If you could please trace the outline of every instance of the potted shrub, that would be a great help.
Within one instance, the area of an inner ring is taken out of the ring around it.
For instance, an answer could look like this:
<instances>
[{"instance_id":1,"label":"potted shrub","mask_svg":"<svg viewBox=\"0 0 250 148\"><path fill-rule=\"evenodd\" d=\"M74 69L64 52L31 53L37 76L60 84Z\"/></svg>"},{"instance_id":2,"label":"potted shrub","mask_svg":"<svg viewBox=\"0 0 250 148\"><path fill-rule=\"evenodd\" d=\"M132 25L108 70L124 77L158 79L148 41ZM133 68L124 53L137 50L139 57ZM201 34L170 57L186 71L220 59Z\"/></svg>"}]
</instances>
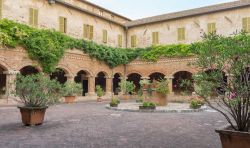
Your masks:
<instances>
[{"instance_id":1,"label":"potted shrub","mask_svg":"<svg viewBox=\"0 0 250 148\"><path fill-rule=\"evenodd\" d=\"M110 103L110 107L118 107L118 104L121 102L116 98L112 98Z\"/></svg>"},{"instance_id":2,"label":"potted shrub","mask_svg":"<svg viewBox=\"0 0 250 148\"><path fill-rule=\"evenodd\" d=\"M168 80L166 79L159 79L161 80L157 81L155 90L156 92L154 97L158 100L157 102L160 106L164 106L167 105L167 95L169 92L168 84Z\"/></svg>"},{"instance_id":3,"label":"potted shrub","mask_svg":"<svg viewBox=\"0 0 250 148\"><path fill-rule=\"evenodd\" d=\"M224 148L250 148L250 133L249 131L250 125L250 70L249 66L250 60L250 36L243 33L229 37L225 37L217 35L205 35L204 42L193 44L192 47L197 53L198 60L194 64L201 70L194 78L196 85L195 92L204 99L207 105L216 110L224 116L228 122L230 124L216 131L220 135L222 146ZM225 73L226 73L229 78L225 79Z\"/></svg>"},{"instance_id":4,"label":"potted shrub","mask_svg":"<svg viewBox=\"0 0 250 148\"><path fill-rule=\"evenodd\" d=\"M201 108L202 105L204 105L204 102L201 100L200 99L196 99L192 98L190 101L190 108L193 109L197 109Z\"/></svg>"},{"instance_id":5,"label":"potted shrub","mask_svg":"<svg viewBox=\"0 0 250 148\"><path fill-rule=\"evenodd\" d=\"M65 103L71 103L75 102L76 96L80 95L82 91L82 85L74 82L66 82L63 86L63 91L65 99Z\"/></svg>"},{"instance_id":6,"label":"potted shrub","mask_svg":"<svg viewBox=\"0 0 250 148\"><path fill-rule=\"evenodd\" d=\"M119 86L123 93L124 93L122 98L127 99L128 99L133 95L135 90L135 86L133 82L128 81L124 80L122 80L119 84Z\"/></svg>"},{"instance_id":7,"label":"potted shrub","mask_svg":"<svg viewBox=\"0 0 250 148\"><path fill-rule=\"evenodd\" d=\"M98 97L97 98L97 102L101 102L102 100L102 98L100 97L104 96L105 93L104 92L101 86L100 85L96 85L96 93Z\"/></svg>"},{"instance_id":8,"label":"potted shrub","mask_svg":"<svg viewBox=\"0 0 250 148\"><path fill-rule=\"evenodd\" d=\"M17 108L21 109L20 110L23 124L27 126L34 125L40 125L43 123L46 110L48 106L57 103L62 96L61 91L61 85L55 80L50 80L50 78L41 74L35 74L37 75L33 75L27 76L17 75L16 82L16 91L14 91L15 95L20 98L16 100L23 104Z\"/></svg>"},{"instance_id":9,"label":"potted shrub","mask_svg":"<svg viewBox=\"0 0 250 148\"><path fill-rule=\"evenodd\" d=\"M150 80L144 79L143 80L139 80L141 81L139 82L141 87L143 88L141 89L147 89L151 83L150 84Z\"/></svg>"},{"instance_id":10,"label":"potted shrub","mask_svg":"<svg viewBox=\"0 0 250 148\"><path fill-rule=\"evenodd\" d=\"M143 110L155 110L156 108L156 104L152 102L143 102L143 105L138 107L140 108L138 109Z\"/></svg>"}]
</instances>

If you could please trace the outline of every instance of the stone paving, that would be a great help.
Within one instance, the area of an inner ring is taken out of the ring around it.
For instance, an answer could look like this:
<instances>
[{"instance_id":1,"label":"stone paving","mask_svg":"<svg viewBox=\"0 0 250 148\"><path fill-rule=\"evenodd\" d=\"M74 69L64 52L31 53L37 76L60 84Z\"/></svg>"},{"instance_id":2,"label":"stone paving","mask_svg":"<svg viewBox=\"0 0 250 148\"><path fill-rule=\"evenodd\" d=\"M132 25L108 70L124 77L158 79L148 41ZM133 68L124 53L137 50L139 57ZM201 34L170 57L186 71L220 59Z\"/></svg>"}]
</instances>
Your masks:
<instances>
[{"instance_id":1,"label":"stone paving","mask_svg":"<svg viewBox=\"0 0 250 148\"><path fill-rule=\"evenodd\" d=\"M65 104L54 106L49 108L46 114L45 122L42 126L34 127L28 127L22 126L19 111L16 107L0 107L0 148L221 148L219 137L214 131L215 127L220 127L227 123L219 113L209 110L203 112L189 113L170 113L166 114L160 113L150 113L128 112L114 111L105 109L106 103L85 102L87 103L81 103L66 105Z\"/></svg>"}]
</instances>

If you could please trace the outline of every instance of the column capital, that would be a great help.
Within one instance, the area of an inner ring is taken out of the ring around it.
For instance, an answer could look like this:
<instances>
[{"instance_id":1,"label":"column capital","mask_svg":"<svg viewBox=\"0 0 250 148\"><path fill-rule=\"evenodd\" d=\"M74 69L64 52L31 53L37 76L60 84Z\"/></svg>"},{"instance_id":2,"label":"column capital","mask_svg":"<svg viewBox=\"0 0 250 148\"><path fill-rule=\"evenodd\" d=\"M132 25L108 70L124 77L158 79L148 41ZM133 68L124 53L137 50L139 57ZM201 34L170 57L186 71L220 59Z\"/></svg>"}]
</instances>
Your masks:
<instances>
[{"instance_id":1,"label":"column capital","mask_svg":"<svg viewBox=\"0 0 250 148\"><path fill-rule=\"evenodd\" d=\"M151 78L149 77L141 77L142 81L144 79L145 81L145 79L149 80Z\"/></svg>"},{"instance_id":2,"label":"column capital","mask_svg":"<svg viewBox=\"0 0 250 148\"><path fill-rule=\"evenodd\" d=\"M109 79L113 79L115 77L109 76L103 78Z\"/></svg>"},{"instance_id":3,"label":"column capital","mask_svg":"<svg viewBox=\"0 0 250 148\"><path fill-rule=\"evenodd\" d=\"M3 74L10 75L15 75L20 73L20 71L15 70L12 70L8 71L4 71Z\"/></svg>"},{"instance_id":4,"label":"column capital","mask_svg":"<svg viewBox=\"0 0 250 148\"><path fill-rule=\"evenodd\" d=\"M163 78L170 79L174 79L174 77L172 76L166 76Z\"/></svg>"}]
</instances>

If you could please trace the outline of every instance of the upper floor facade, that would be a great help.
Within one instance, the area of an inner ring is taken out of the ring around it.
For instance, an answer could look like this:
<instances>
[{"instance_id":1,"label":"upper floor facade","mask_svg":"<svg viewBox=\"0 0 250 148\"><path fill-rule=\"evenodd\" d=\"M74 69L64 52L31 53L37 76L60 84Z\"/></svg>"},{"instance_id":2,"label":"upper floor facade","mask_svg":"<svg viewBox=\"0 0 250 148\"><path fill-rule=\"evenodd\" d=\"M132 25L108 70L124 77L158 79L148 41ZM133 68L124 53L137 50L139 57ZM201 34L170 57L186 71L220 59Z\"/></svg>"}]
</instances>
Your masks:
<instances>
[{"instance_id":1,"label":"upper floor facade","mask_svg":"<svg viewBox=\"0 0 250 148\"><path fill-rule=\"evenodd\" d=\"M245 0L237 1L199 8L173 13L156 16L133 21L116 13L96 5L84 0L0 0L0 18L6 18L38 28L45 28L57 30L76 38L81 38L93 41L97 43L115 47L126 47L130 48L143 47L160 44L176 44L180 43L187 44L201 40L204 33L216 32L216 33L228 36L238 31L244 30L250 33L250 0Z\"/></svg>"}]
</instances>

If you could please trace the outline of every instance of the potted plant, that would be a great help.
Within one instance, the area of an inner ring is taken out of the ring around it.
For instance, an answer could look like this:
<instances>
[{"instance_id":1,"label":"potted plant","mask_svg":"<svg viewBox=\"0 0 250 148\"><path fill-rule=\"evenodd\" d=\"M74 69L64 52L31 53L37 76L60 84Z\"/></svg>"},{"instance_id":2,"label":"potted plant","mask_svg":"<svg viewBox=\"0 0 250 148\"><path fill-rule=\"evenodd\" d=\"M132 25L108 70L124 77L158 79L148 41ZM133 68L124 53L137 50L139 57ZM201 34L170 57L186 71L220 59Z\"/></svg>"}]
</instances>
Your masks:
<instances>
[{"instance_id":1,"label":"potted plant","mask_svg":"<svg viewBox=\"0 0 250 148\"><path fill-rule=\"evenodd\" d=\"M168 84L168 80L166 79L159 79L161 80L157 81L155 90L156 92L154 97L157 98L158 102L158 103L160 106L164 106L167 105L167 95L169 92Z\"/></svg>"},{"instance_id":2,"label":"potted plant","mask_svg":"<svg viewBox=\"0 0 250 148\"><path fill-rule=\"evenodd\" d=\"M155 110L156 108L156 104L152 102L143 102L143 105L138 107L140 108L138 109L143 110Z\"/></svg>"},{"instance_id":3,"label":"potted plant","mask_svg":"<svg viewBox=\"0 0 250 148\"><path fill-rule=\"evenodd\" d=\"M116 98L112 98L110 103L110 107L118 107L118 104L121 102Z\"/></svg>"},{"instance_id":4,"label":"potted plant","mask_svg":"<svg viewBox=\"0 0 250 148\"><path fill-rule=\"evenodd\" d=\"M143 88L141 89L147 89L151 83L150 84L150 80L144 79L143 80L139 80L141 81L139 82L141 87Z\"/></svg>"},{"instance_id":5,"label":"potted plant","mask_svg":"<svg viewBox=\"0 0 250 148\"><path fill-rule=\"evenodd\" d=\"M81 84L80 84L73 82L66 82L63 86L63 91L65 99L65 103L71 103L75 102L76 96L81 94L82 90L82 88Z\"/></svg>"},{"instance_id":6,"label":"potted plant","mask_svg":"<svg viewBox=\"0 0 250 148\"><path fill-rule=\"evenodd\" d=\"M124 93L122 98L127 99L128 99L133 95L135 90L135 86L133 82L128 81L124 80L122 80L119 84L119 86L123 93Z\"/></svg>"},{"instance_id":7,"label":"potted plant","mask_svg":"<svg viewBox=\"0 0 250 148\"><path fill-rule=\"evenodd\" d=\"M202 108L200 107L205 104L204 103L202 100L193 98L190 100L190 108L193 109L197 109Z\"/></svg>"},{"instance_id":8,"label":"potted plant","mask_svg":"<svg viewBox=\"0 0 250 148\"><path fill-rule=\"evenodd\" d=\"M19 99L16 99L23 105L18 107L20 110L23 124L27 126L34 125L40 125L43 123L46 110L48 106L57 103L62 96L61 89L62 89L60 83L55 80L50 80L50 78L41 74L40 74L25 76L18 74L15 82L16 84L16 89L14 92L15 96L19 97Z\"/></svg>"},{"instance_id":9,"label":"potted plant","mask_svg":"<svg viewBox=\"0 0 250 148\"><path fill-rule=\"evenodd\" d=\"M104 92L101 86L100 85L96 85L96 93L98 97L97 100L97 102L101 102L102 100L102 98L100 97L104 96L105 93Z\"/></svg>"},{"instance_id":10,"label":"potted plant","mask_svg":"<svg viewBox=\"0 0 250 148\"><path fill-rule=\"evenodd\" d=\"M224 116L228 122L230 124L216 131L220 135L222 146L224 148L249 148L250 144L250 133L249 131L250 125L250 70L249 66L250 60L250 36L243 33L229 37L225 37L217 35L205 35L204 42L193 44L192 47L197 53L197 60L194 64L201 70L198 74L194 76L195 86L195 92L204 99L207 105L216 110ZM225 73L228 75L227 79L225 79Z\"/></svg>"}]
</instances>

